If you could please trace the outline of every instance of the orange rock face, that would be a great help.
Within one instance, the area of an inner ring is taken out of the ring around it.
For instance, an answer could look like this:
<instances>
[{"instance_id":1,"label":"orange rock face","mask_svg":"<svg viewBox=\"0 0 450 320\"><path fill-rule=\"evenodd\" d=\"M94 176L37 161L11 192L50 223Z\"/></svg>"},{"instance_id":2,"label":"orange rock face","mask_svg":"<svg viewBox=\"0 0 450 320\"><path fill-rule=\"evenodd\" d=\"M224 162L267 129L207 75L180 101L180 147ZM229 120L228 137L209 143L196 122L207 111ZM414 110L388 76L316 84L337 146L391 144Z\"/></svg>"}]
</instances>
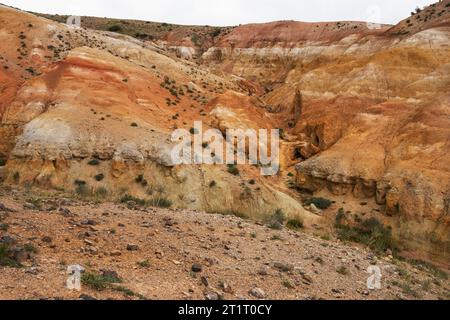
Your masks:
<instances>
[{"instance_id":1,"label":"orange rock face","mask_svg":"<svg viewBox=\"0 0 450 320\"><path fill-rule=\"evenodd\" d=\"M286 172L296 172L296 186L314 194L347 202L371 202L374 210L363 214L376 217L391 226L394 234L406 251L413 252L419 257L448 265L448 250L450 246L450 129L450 10L448 0L434 5L394 26L373 26L357 22L306 23L296 22L278 22L233 28L210 43L199 64L174 57L151 42L94 30L76 29L4 7L0 7L0 21L8 33L0 33L0 41L12 45L0 48L1 127L0 156L7 161L6 178L9 182L75 189L74 180L86 181L92 192L103 187L117 194L130 193L143 197L152 191L134 184L134 178L144 173L153 189L164 184L170 197L177 206L210 211L247 211L254 218L281 207L292 216L301 216L309 225L333 221L339 206L331 213L319 218L302 208L298 195L284 185ZM257 167L244 166L239 177L233 177L222 167L173 167L170 162L170 133L177 128L191 128L198 119L208 128L282 128L284 133L281 174L277 177L259 179ZM185 46L190 50L191 43L179 40L181 35L163 38L167 46ZM261 185L250 192L245 185L245 179L257 179ZM101 160L100 166L94 167L86 163L93 158ZM219 185L220 193L207 186L214 180ZM101 170L105 177L101 182L92 180Z\"/></svg>"}]
</instances>

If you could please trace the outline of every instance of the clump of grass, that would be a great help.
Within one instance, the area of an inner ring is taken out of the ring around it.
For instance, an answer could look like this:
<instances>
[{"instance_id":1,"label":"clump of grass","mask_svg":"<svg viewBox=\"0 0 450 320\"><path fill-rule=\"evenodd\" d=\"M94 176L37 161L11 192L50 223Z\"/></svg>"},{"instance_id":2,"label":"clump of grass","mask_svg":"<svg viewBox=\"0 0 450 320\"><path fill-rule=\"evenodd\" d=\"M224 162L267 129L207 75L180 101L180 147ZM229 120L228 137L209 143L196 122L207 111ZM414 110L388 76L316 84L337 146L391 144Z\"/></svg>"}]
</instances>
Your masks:
<instances>
[{"instance_id":1,"label":"clump of grass","mask_svg":"<svg viewBox=\"0 0 450 320\"><path fill-rule=\"evenodd\" d=\"M307 205L309 205L314 204L318 209L325 210L332 206L332 201L328 199L322 198L317 198L313 197L306 200L304 204Z\"/></svg>"},{"instance_id":2,"label":"clump of grass","mask_svg":"<svg viewBox=\"0 0 450 320\"><path fill-rule=\"evenodd\" d=\"M375 218L371 218L363 221L355 226L353 226L342 224L343 217L340 217L336 222L335 226L337 231L338 238L342 240L365 244L373 250L377 252L384 252L389 249L395 250L396 246L392 236L392 230L389 228L384 226L380 221Z\"/></svg>"},{"instance_id":3,"label":"clump of grass","mask_svg":"<svg viewBox=\"0 0 450 320\"><path fill-rule=\"evenodd\" d=\"M80 180L76 180L75 182L76 188L75 190L76 194L77 194L82 197L90 196L91 195L91 191L88 186L86 182L87 181Z\"/></svg>"},{"instance_id":4,"label":"clump of grass","mask_svg":"<svg viewBox=\"0 0 450 320\"><path fill-rule=\"evenodd\" d=\"M122 29L121 25L113 25L109 27L108 30L108 31L115 32L121 32L122 30Z\"/></svg>"},{"instance_id":5,"label":"clump of grass","mask_svg":"<svg viewBox=\"0 0 450 320\"><path fill-rule=\"evenodd\" d=\"M212 188L216 186L217 185L216 180L215 182L214 180L210 182L209 187Z\"/></svg>"},{"instance_id":6,"label":"clump of grass","mask_svg":"<svg viewBox=\"0 0 450 320\"><path fill-rule=\"evenodd\" d=\"M91 159L88 163L88 165L92 166L96 166L100 165L100 161L97 159Z\"/></svg>"},{"instance_id":7,"label":"clump of grass","mask_svg":"<svg viewBox=\"0 0 450 320\"><path fill-rule=\"evenodd\" d=\"M283 224L284 224L286 220L286 216L284 212L280 209L278 209L269 217L268 221L267 226L272 229L276 230L280 230L283 228Z\"/></svg>"},{"instance_id":8,"label":"clump of grass","mask_svg":"<svg viewBox=\"0 0 450 320\"><path fill-rule=\"evenodd\" d=\"M150 268L151 265L148 259L146 260L144 260L137 263L138 266L142 268Z\"/></svg>"},{"instance_id":9,"label":"clump of grass","mask_svg":"<svg viewBox=\"0 0 450 320\"><path fill-rule=\"evenodd\" d=\"M155 207L164 208L170 208L172 205L172 201L169 200L169 199L162 197L157 197L148 201L148 205Z\"/></svg>"},{"instance_id":10,"label":"clump of grass","mask_svg":"<svg viewBox=\"0 0 450 320\"><path fill-rule=\"evenodd\" d=\"M104 180L105 177L104 174L97 174L94 178L95 180L99 182L103 180Z\"/></svg>"},{"instance_id":11,"label":"clump of grass","mask_svg":"<svg viewBox=\"0 0 450 320\"><path fill-rule=\"evenodd\" d=\"M135 178L135 182L138 183L142 183L144 180L144 176L145 175L141 174L139 175Z\"/></svg>"},{"instance_id":12,"label":"clump of grass","mask_svg":"<svg viewBox=\"0 0 450 320\"><path fill-rule=\"evenodd\" d=\"M342 275L345 275L346 276L350 274L350 273L347 267L343 266L341 266L337 268L336 271L338 273Z\"/></svg>"},{"instance_id":13,"label":"clump of grass","mask_svg":"<svg viewBox=\"0 0 450 320\"><path fill-rule=\"evenodd\" d=\"M272 220L274 220L282 224L286 221L286 215L281 209L277 209L273 215L272 216Z\"/></svg>"},{"instance_id":14,"label":"clump of grass","mask_svg":"<svg viewBox=\"0 0 450 320\"><path fill-rule=\"evenodd\" d=\"M115 283L119 283L123 282L119 279L98 274L86 272L81 275L82 276L81 280L83 284L93 289L98 291L102 291L108 288L110 288L110 285Z\"/></svg>"},{"instance_id":15,"label":"clump of grass","mask_svg":"<svg viewBox=\"0 0 450 320\"><path fill-rule=\"evenodd\" d=\"M303 228L304 226L303 220L299 218L294 218L296 219L291 219L287 222L286 227L292 230L299 230Z\"/></svg>"},{"instance_id":16,"label":"clump of grass","mask_svg":"<svg viewBox=\"0 0 450 320\"><path fill-rule=\"evenodd\" d=\"M288 289L293 289L294 287L294 285L288 280L283 280L282 283L283 286Z\"/></svg>"},{"instance_id":17,"label":"clump of grass","mask_svg":"<svg viewBox=\"0 0 450 320\"><path fill-rule=\"evenodd\" d=\"M228 165L228 170L227 168L228 173L233 174L231 175L237 176L241 173L240 172L236 165Z\"/></svg>"},{"instance_id":18,"label":"clump of grass","mask_svg":"<svg viewBox=\"0 0 450 320\"><path fill-rule=\"evenodd\" d=\"M122 203L134 202L139 205L144 206L147 204L146 200L135 197L128 194L125 194L120 200L121 204Z\"/></svg>"},{"instance_id":19,"label":"clump of grass","mask_svg":"<svg viewBox=\"0 0 450 320\"><path fill-rule=\"evenodd\" d=\"M94 196L98 197L96 198L101 198L103 199L107 197L109 193L107 189L103 187L101 187L97 188L94 192Z\"/></svg>"},{"instance_id":20,"label":"clump of grass","mask_svg":"<svg viewBox=\"0 0 450 320\"><path fill-rule=\"evenodd\" d=\"M21 264L13 259L10 258L10 249L8 244L0 244L0 267L4 267L19 268L22 266Z\"/></svg>"}]
</instances>

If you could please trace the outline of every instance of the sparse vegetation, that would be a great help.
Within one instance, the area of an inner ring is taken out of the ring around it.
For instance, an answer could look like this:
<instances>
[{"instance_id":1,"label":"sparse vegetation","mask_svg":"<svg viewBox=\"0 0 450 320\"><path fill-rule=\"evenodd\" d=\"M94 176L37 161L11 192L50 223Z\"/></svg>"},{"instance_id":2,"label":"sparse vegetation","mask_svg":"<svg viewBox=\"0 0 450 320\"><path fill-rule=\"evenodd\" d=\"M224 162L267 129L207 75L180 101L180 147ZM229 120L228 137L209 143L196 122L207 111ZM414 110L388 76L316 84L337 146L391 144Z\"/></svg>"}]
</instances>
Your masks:
<instances>
[{"instance_id":1,"label":"sparse vegetation","mask_svg":"<svg viewBox=\"0 0 450 320\"><path fill-rule=\"evenodd\" d=\"M95 180L99 182L103 180L104 180L105 177L104 174L97 174L94 178Z\"/></svg>"},{"instance_id":2,"label":"sparse vegetation","mask_svg":"<svg viewBox=\"0 0 450 320\"><path fill-rule=\"evenodd\" d=\"M123 282L119 279L98 274L86 272L82 274L82 284L83 284L95 290L100 291L110 288L111 288L111 284Z\"/></svg>"},{"instance_id":3,"label":"sparse vegetation","mask_svg":"<svg viewBox=\"0 0 450 320\"><path fill-rule=\"evenodd\" d=\"M144 206L146 205L146 200L142 199L126 194L120 200L121 203L135 202L137 205Z\"/></svg>"},{"instance_id":4,"label":"sparse vegetation","mask_svg":"<svg viewBox=\"0 0 450 320\"><path fill-rule=\"evenodd\" d=\"M335 227L337 231L338 238L342 240L365 244L373 250L377 252L384 252L388 249L394 250L396 247L392 235L391 229L384 226L380 221L375 218L371 218L363 221L354 226L342 223L345 218L344 210L340 210L336 218Z\"/></svg>"},{"instance_id":5,"label":"sparse vegetation","mask_svg":"<svg viewBox=\"0 0 450 320\"><path fill-rule=\"evenodd\" d=\"M21 264L10 257L10 249L8 244L0 244L0 267L4 267L19 268L21 267Z\"/></svg>"},{"instance_id":6,"label":"sparse vegetation","mask_svg":"<svg viewBox=\"0 0 450 320\"><path fill-rule=\"evenodd\" d=\"M314 198L314 197L306 200L304 204L307 205L309 205L314 204L318 209L325 210L332 206L332 201L324 198Z\"/></svg>"},{"instance_id":7,"label":"sparse vegetation","mask_svg":"<svg viewBox=\"0 0 450 320\"><path fill-rule=\"evenodd\" d=\"M297 219L292 219L288 221L286 225L287 227L288 228L292 230L299 230L303 228L304 226L303 220L299 219L301 218L295 218Z\"/></svg>"},{"instance_id":8,"label":"sparse vegetation","mask_svg":"<svg viewBox=\"0 0 450 320\"><path fill-rule=\"evenodd\" d=\"M113 25L109 27L108 30L108 31L115 32L120 32L122 31L122 27L119 25Z\"/></svg>"},{"instance_id":9,"label":"sparse vegetation","mask_svg":"<svg viewBox=\"0 0 450 320\"><path fill-rule=\"evenodd\" d=\"M240 172L236 165L228 165L228 170L227 168L228 173L232 174L233 175L237 176L241 173Z\"/></svg>"},{"instance_id":10,"label":"sparse vegetation","mask_svg":"<svg viewBox=\"0 0 450 320\"><path fill-rule=\"evenodd\" d=\"M347 267L343 266L341 266L337 268L336 271L338 273L342 275L345 275L346 276L350 274L350 273Z\"/></svg>"},{"instance_id":11,"label":"sparse vegetation","mask_svg":"<svg viewBox=\"0 0 450 320\"><path fill-rule=\"evenodd\" d=\"M88 163L88 165L92 166L96 166L100 165L100 161L97 159L91 159Z\"/></svg>"},{"instance_id":12,"label":"sparse vegetation","mask_svg":"<svg viewBox=\"0 0 450 320\"><path fill-rule=\"evenodd\" d=\"M148 201L148 205L155 207L166 208L170 208L172 205L172 201L168 200L167 198L161 197L157 197Z\"/></svg>"}]
</instances>

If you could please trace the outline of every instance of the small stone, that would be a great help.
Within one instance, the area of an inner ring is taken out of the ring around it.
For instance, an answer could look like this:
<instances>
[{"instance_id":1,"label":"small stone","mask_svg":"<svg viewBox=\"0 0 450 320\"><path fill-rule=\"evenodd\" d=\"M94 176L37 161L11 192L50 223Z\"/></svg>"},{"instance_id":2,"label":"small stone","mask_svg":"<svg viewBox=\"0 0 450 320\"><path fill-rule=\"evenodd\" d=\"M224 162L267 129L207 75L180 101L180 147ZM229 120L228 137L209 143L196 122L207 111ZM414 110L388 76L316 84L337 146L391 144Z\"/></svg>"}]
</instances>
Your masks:
<instances>
[{"instance_id":1,"label":"small stone","mask_svg":"<svg viewBox=\"0 0 450 320\"><path fill-rule=\"evenodd\" d=\"M93 246L94 244L95 243L87 239L84 239L84 243L90 246Z\"/></svg>"},{"instance_id":2,"label":"small stone","mask_svg":"<svg viewBox=\"0 0 450 320\"><path fill-rule=\"evenodd\" d=\"M110 255L110 256L115 257L121 256L122 253L118 250L115 250L111 252Z\"/></svg>"},{"instance_id":3,"label":"small stone","mask_svg":"<svg viewBox=\"0 0 450 320\"><path fill-rule=\"evenodd\" d=\"M207 291L205 294L205 299L211 301L215 301L219 300L219 295L215 292L211 291Z\"/></svg>"},{"instance_id":4,"label":"small stone","mask_svg":"<svg viewBox=\"0 0 450 320\"><path fill-rule=\"evenodd\" d=\"M199 264L193 264L191 270L196 273L198 273L202 272L202 266Z\"/></svg>"},{"instance_id":5,"label":"small stone","mask_svg":"<svg viewBox=\"0 0 450 320\"><path fill-rule=\"evenodd\" d=\"M226 282L222 282L221 284L221 288L225 293L232 294L233 292L233 290L231 286Z\"/></svg>"},{"instance_id":6,"label":"small stone","mask_svg":"<svg viewBox=\"0 0 450 320\"><path fill-rule=\"evenodd\" d=\"M312 284L313 282L312 276L311 278L310 276L306 274L303 274L301 275L304 283L308 285Z\"/></svg>"},{"instance_id":7,"label":"small stone","mask_svg":"<svg viewBox=\"0 0 450 320\"><path fill-rule=\"evenodd\" d=\"M207 277L203 276L201 278L201 283L206 287L210 286L209 285L209 282Z\"/></svg>"},{"instance_id":8,"label":"small stone","mask_svg":"<svg viewBox=\"0 0 450 320\"><path fill-rule=\"evenodd\" d=\"M138 251L139 249L138 245L132 244L128 244L127 246L127 250L130 251Z\"/></svg>"},{"instance_id":9,"label":"small stone","mask_svg":"<svg viewBox=\"0 0 450 320\"><path fill-rule=\"evenodd\" d=\"M309 208L309 211L313 213L314 214L319 215L323 212L321 210L317 208L314 204L311 204Z\"/></svg>"},{"instance_id":10,"label":"small stone","mask_svg":"<svg viewBox=\"0 0 450 320\"><path fill-rule=\"evenodd\" d=\"M265 267L261 267L258 271L258 275L265 276L269 275L268 274L268 268L264 266Z\"/></svg>"},{"instance_id":11,"label":"small stone","mask_svg":"<svg viewBox=\"0 0 450 320\"><path fill-rule=\"evenodd\" d=\"M85 220L81 222L82 225L91 226L93 226L97 224L97 222L93 220L89 219L87 220Z\"/></svg>"},{"instance_id":12,"label":"small stone","mask_svg":"<svg viewBox=\"0 0 450 320\"><path fill-rule=\"evenodd\" d=\"M286 272L290 272L294 270L294 266L293 265L279 262L275 262L274 264L274 268L278 269L279 271Z\"/></svg>"},{"instance_id":13,"label":"small stone","mask_svg":"<svg viewBox=\"0 0 450 320\"><path fill-rule=\"evenodd\" d=\"M29 204L28 202L24 204L23 207L25 209L33 210L37 208L36 207L34 204L30 203Z\"/></svg>"},{"instance_id":14,"label":"small stone","mask_svg":"<svg viewBox=\"0 0 450 320\"><path fill-rule=\"evenodd\" d=\"M81 294L83 295L80 295L79 299L81 300L88 301L93 301L97 300L97 299L91 296L85 294Z\"/></svg>"},{"instance_id":15,"label":"small stone","mask_svg":"<svg viewBox=\"0 0 450 320\"><path fill-rule=\"evenodd\" d=\"M43 241L41 242L48 243L52 243L52 241L53 241L51 237L47 236L44 236L41 240Z\"/></svg>"},{"instance_id":16,"label":"small stone","mask_svg":"<svg viewBox=\"0 0 450 320\"><path fill-rule=\"evenodd\" d=\"M257 287L249 291L249 294L254 297L260 299L264 299L265 297L265 293L261 288L257 288Z\"/></svg>"}]
</instances>

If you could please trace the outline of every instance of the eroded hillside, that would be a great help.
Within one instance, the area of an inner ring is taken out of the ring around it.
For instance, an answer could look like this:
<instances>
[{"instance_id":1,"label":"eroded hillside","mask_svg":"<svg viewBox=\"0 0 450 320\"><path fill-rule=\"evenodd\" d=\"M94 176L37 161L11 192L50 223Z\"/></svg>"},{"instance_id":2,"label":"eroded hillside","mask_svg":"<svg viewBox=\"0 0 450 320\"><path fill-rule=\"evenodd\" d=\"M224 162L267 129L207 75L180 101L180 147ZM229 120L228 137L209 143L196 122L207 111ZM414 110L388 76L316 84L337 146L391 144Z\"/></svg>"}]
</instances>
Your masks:
<instances>
[{"instance_id":1,"label":"eroded hillside","mask_svg":"<svg viewBox=\"0 0 450 320\"><path fill-rule=\"evenodd\" d=\"M280 208L291 219L302 220L306 229L326 237L342 236L334 230L338 221L347 228L357 228L359 224L372 218L391 228L396 244L391 250L448 267L450 200L450 94L449 1L442 1L393 26L374 26L359 22L304 23L298 22L278 22L226 28L188 27L129 21L120 22L85 17L86 28L75 28L0 5L1 41L10 45L0 47L1 127L0 156L6 165L3 169L6 183L38 188L63 190L84 198L121 199L126 193L133 200L145 199L154 204L163 203L181 208L240 215L264 221ZM281 173L274 177L261 177L259 168L252 166L173 166L170 159L170 133L177 128L191 129L195 120L202 120L205 126L223 131L231 127L283 129ZM326 205L321 208L319 197L332 200Z\"/></svg>"}]
</instances>

